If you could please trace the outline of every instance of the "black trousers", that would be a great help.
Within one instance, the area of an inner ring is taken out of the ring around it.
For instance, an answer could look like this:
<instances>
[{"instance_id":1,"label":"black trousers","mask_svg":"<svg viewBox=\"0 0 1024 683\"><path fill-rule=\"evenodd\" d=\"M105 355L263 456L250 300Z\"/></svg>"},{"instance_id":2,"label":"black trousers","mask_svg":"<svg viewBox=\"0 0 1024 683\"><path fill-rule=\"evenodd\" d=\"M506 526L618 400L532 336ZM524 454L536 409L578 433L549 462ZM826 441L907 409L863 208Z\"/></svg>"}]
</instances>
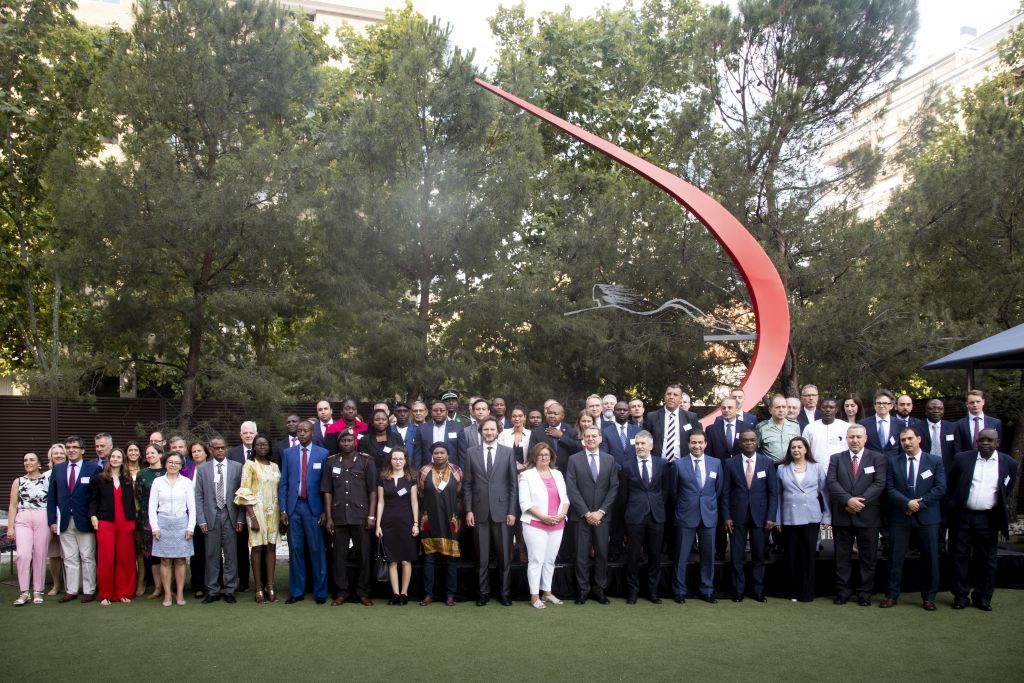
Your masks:
<instances>
[{"instance_id":1,"label":"black trousers","mask_svg":"<svg viewBox=\"0 0 1024 683\"><path fill-rule=\"evenodd\" d=\"M810 602L814 600L815 583L816 547L819 535L819 524L806 524L802 525L784 525L782 535L785 549L790 586L790 596L801 602Z\"/></svg>"},{"instance_id":2,"label":"black trousers","mask_svg":"<svg viewBox=\"0 0 1024 683\"><path fill-rule=\"evenodd\" d=\"M730 553L733 572L734 593L743 596L746 586L745 563L745 548L748 537L750 542L752 570L752 592L755 597L763 596L764 592L765 560L767 553L768 533L763 527L756 524L748 510L745 520L733 520L733 531L730 547Z\"/></svg>"},{"instance_id":3,"label":"black trousers","mask_svg":"<svg viewBox=\"0 0 1024 683\"><path fill-rule=\"evenodd\" d=\"M205 536L200 532L196 532L193 537L193 545L194 551L193 555L190 559L191 586L192 592L206 591L206 580L205 575L206 559ZM249 537L246 532L246 539Z\"/></svg>"},{"instance_id":4,"label":"black trousers","mask_svg":"<svg viewBox=\"0 0 1024 683\"><path fill-rule=\"evenodd\" d=\"M511 578L510 553L513 527L509 527L504 520L498 522L493 521L487 522L477 521L472 530L476 549L479 590L480 596L490 596L490 574L489 569L491 558L492 543L501 582L500 593L502 598L510 598L511 590Z\"/></svg>"},{"instance_id":5,"label":"black trousers","mask_svg":"<svg viewBox=\"0 0 1024 683\"><path fill-rule=\"evenodd\" d=\"M854 591L860 595L869 596L874 591L875 571L878 555L879 527L833 526L835 549L836 575L836 590L839 597L849 598ZM859 553L859 575L855 584L851 582L852 574L852 550L855 539Z\"/></svg>"},{"instance_id":6,"label":"black trousers","mask_svg":"<svg viewBox=\"0 0 1024 683\"><path fill-rule=\"evenodd\" d=\"M607 586L608 579L609 520L606 516L599 524L595 526L588 523L582 518L576 522L575 545L576 558L575 565L578 593L589 593L593 587L594 593L604 593ZM593 586L590 581L589 565L591 547L594 550Z\"/></svg>"},{"instance_id":7,"label":"black trousers","mask_svg":"<svg viewBox=\"0 0 1024 683\"><path fill-rule=\"evenodd\" d=\"M955 545L954 556L955 570L953 584L953 593L956 598L967 599L970 588L974 587L974 597L976 602L990 603L993 594L997 567L998 527L991 511L978 512L965 509L960 513L957 526L954 531Z\"/></svg>"},{"instance_id":8,"label":"black trousers","mask_svg":"<svg viewBox=\"0 0 1024 683\"><path fill-rule=\"evenodd\" d=\"M353 551L358 563L358 569L355 592L358 598L368 597L370 589L370 540L369 531L364 524L357 525L335 525L333 539L334 578L338 588L338 596L350 596L350 584L348 570L349 546L351 540Z\"/></svg>"},{"instance_id":9,"label":"black trousers","mask_svg":"<svg viewBox=\"0 0 1024 683\"><path fill-rule=\"evenodd\" d=\"M640 591L639 570L640 557L645 546L647 550L646 581L650 598L658 597L658 589L660 578L662 544L665 524L656 522L649 512L641 524L627 524L628 541L626 549L626 573L627 597L634 599L638 596Z\"/></svg>"},{"instance_id":10,"label":"black trousers","mask_svg":"<svg viewBox=\"0 0 1024 683\"><path fill-rule=\"evenodd\" d=\"M249 535L247 527L243 525L243 531L237 534L236 543L237 570L238 580L238 591L243 592L248 590L250 581L250 570L248 540Z\"/></svg>"}]
</instances>

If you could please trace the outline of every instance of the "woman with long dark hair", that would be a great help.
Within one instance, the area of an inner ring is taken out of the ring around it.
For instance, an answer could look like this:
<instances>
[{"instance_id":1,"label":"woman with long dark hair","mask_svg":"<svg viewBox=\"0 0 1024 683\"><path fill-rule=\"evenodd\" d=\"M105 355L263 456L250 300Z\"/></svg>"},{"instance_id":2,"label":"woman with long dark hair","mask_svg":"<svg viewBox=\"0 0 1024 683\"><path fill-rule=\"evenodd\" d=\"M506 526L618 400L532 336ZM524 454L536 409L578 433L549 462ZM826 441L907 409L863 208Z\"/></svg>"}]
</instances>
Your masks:
<instances>
[{"instance_id":1,"label":"woman with long dark hair","mask_svg":"<svg viewBox=\"0 0 1024 683\"><path fill-rule=\"evenodd\" d=\"M810 448L808 441L801 436L791 439L785 457L777 472L779 491L779 523L781 527L791 586L791 596L794 601L810 602L814 599L816 550L820 530L829 526L831 519L826 481L826 467L816 462Z\"/></svg>"},{"instance_id":2,"label":"woman with long dark hair","mask_svg":"<svg viewBox=\"0 0 1024 683\"><path fill-rule=\"evenodd\" d=\"M376 534L383 544L389 567L389 578L393 593L388 605L406 605L408 600L408 591L412 570L411 564L418 556L416 538L419 534L417 482L409 467L407 454L404 448L398 447L391 450L390 457L378 479L376 522Z\"/></svg>"},{"instance_id":3,"label":"woman with long dark hair","mask_svg":"<svg viewBox=\"0 0 1024 683\"><path fill-rule=\"evenodd\" d=\"M97 537L97 587L101 606L109 606L113 600L129 604L136 588L135 535L136 517L135 498L123 451L118 447L111 451L101 474L93 478L90 484L89 516Z\"/></svg>"}]
</instances>

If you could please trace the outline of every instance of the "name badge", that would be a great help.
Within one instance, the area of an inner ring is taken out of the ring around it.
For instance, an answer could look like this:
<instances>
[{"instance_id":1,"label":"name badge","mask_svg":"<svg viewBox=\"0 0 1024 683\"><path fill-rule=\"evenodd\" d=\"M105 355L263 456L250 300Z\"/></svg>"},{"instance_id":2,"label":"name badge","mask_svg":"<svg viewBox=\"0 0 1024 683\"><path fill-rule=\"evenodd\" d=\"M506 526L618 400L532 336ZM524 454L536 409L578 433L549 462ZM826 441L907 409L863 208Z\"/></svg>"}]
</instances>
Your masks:
<instances>
[{"instance_id":1,"label":"name badge","mask_svg":"<svg viewBox=\"0 0 1024 683\"><path fill-rule=\"evenodd\" d=\"M689 431L692 429L692 425L688 423L684 425L683 426L683 431Z\"/></svg>"},{"instance_id":2,"label":"name badge","mask_svg":"<svg viewBox=\"0 0 1024 683\"><path fill-rule=\"evenodd\" d=\"M709 477L712 479L717 479L718 473L718 472L713 470L709 472Z\"/></svg>"},{"instance_id":3,"label":"name badge","mask_svg":"<svg viewBox=\"0 0 1024 683\"><path fill-rule=\"evenodd\" d=\"M406 495L408 491L406 488L403 488L397 492L397 496L402 496Z\"/></svg>"},{"instance_id":4,"label":"name badge","mask_svg":"<svg viewBox=\"0 0 1024 683\"><path fill-rule=\"evenodd\" d=\"M447 487L448 483L447 481L442 481L437 487L439 491L442 491Z\"/></svg>"},{"instance_id":5,"label":"name badge","mask_svg":"<svg viewBox=\"0 0 1024 683\"><path fill-rule=\"evenodd\" d=\"M91 479L91 477L87 476L80 478L80 483L85 484L86 484L90 483Z\"/></svg>"},{"instance_id":6,"label":"name badge","mask_svg":"<svg viewBox=\"0 0 1024 683\"><path fill-rule=\"evenodd\" d=\"M629 445L635 445L635 438L630 438L628 441Z\"/></svg>"},{"instance_id":7,"label":"name badge","mask_svg":"<svg viewBox=\"0 0 1024 683\"><path fill-rule=\"evenodd\" d=\"M1010 480L1010 475L1007 475L1004 480L1004 486L1009 486Z\"/></svg>"},{"instance_id":8,"label":"name badge","mask_svg":"<svg viewBox=\"0 0 1024 683\"><path fill-rule=\"evenodd\" d=\"M764 479L766 476L766 472L764 471L758 471L755 476L759 479Z\"/></svg>"},{"instance_id":9,"label":"name badge","mask_svg":"<svg viewBox=\"0 0 1024 683\"><path fill-rule=\"evenodd\" d=\"M890 436L888 441L890 445L895 445L895 438L892 436Z\"/></svg>"},{"instance_id":10,"label":"name badge","mask_svg":"<svg viewBox=\"0 0 1024 683\"><path fill-rule=\"evenodd\" d=\"M388 454L392 451L391 447L387 446L386 445L383 449L384 454Z\"/></svg>"},{"instance_id":11,"label":"name badge","mask_svg":"<svg viewBox=\"0 0 1024 683\"><path fill-rule=\"evenodd\" d=\"M322 463L313 463L313 469L316 470L320 470L322 467Z\"/></svg>"},{"instance_id":12,"label":"name badge","mask_svg":"<svg viewBox=\"0 0 1024 683\"><path fill-rule=\"evenodd\" d=\"M449 432L448 434L448 438L450 439L454 439L457 438L457 433L455 432Z\"/></svg>"},{"instance_id":13,"label":"name badge","mask_svg":"<svg viewBox=\"0 0 1024 683\"><path fill-rule=\"evenodd\" d=\"M950 434L945 435L945 439L947 442L951 442L954 441L954 435Z\"/></svg>"},{"instance_id":14,"label":"name badge","mask_svg":"<svg viewBox=\"0 0 1024 683\"><path fill-rule=\"evenodd\" d=\"M871 474L875 472L875 467L873 466L869 466L864 468L864 473L867 474Z\"/></svg>"},{"instance_id":15,"label":"name badge","mask_svg":"<svg viewBox=\"0 0 1024 683\"><path fill-rule=\"evenodd\" d=\"M928 470L921 473L920 476L923 479L927 479L933 476L933 475L932 471Z\"/></svg>"},{"instance_id":16,"label":"name badge","mask_svg":"<svg viewBox=\"0 0 1024 683\"><path fill-rule=\"evenodd\" d=\"M332 469L332 473L336 475L340 475L341 473L341 468L339 467L333 467Z\"/></svg>"}]
</instances>

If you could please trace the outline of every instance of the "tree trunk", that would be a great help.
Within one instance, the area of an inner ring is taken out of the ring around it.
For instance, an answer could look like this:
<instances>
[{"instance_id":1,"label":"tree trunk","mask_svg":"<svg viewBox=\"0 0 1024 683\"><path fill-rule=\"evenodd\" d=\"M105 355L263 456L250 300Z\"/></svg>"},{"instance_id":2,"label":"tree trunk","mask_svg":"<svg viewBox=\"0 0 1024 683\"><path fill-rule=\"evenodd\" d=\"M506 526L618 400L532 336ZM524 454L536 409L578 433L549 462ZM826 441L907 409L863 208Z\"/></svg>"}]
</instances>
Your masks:
<instances>
[{"instance_id":1,"label":"tree trunk","mask_svg":"<svg viewBox=\"0 0 1024 683\"><path fill-rule=\"evenodd\" d=\"M201 359L207 290L213 263L213 253L211 249L205 255L199 281L193 285L193 308L189 323L189 346L182 386L182 400L178 420L178 433L185 434L190 432L193 421L197 391L197 381L201 365Z\"/></svg>"},{"instance_id":2,"label":"tree trunk","mask_svg":"<svg viewBox=\"0 0 1024 683\"><path fill-rule=\"evenodd\" d=\"M433 278L429 275L419 277L419 292L418 315L421 322L420 346L415 357L413 368L413 374L408 385L407 400L411 401L422 399L424 391L423 376L427 366L428 356L428 346L430 306L430 284Z\"/></svg>"}]
</instances>

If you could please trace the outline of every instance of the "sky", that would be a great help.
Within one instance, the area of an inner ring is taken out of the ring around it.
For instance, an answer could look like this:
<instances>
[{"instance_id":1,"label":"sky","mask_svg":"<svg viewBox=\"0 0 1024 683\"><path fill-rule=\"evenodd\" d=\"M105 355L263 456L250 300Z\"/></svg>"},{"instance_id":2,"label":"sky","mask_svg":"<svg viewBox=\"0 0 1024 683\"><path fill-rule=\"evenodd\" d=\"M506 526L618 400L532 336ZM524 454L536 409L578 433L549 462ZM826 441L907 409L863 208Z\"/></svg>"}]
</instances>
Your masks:
<instances>
[{"instance_id":1,"label":"sky","mask_svg":"<svg viewBox=\"0 0 1024 683\"><path fill-rule=\"evenodd\" d=\"M909 70L913 71L953 51L960 41L960 27L966 25L975 27L979 35L1013 16L1021 5L1021 0L919 0L920 25L915 50L914 60ZM516 0L413 0L414 7L426 16L436 16L452 25L452 41L461 48L476 48L478 66L489 67L494 52L487 20L499 6L517 4ZM625 5L624 0L523 0L529 15L534 17L545 11L559 11L567 5L571 7L574 16L590 15L599 7L606 4L616 8Z\"/></svg>"}]
</instances>

